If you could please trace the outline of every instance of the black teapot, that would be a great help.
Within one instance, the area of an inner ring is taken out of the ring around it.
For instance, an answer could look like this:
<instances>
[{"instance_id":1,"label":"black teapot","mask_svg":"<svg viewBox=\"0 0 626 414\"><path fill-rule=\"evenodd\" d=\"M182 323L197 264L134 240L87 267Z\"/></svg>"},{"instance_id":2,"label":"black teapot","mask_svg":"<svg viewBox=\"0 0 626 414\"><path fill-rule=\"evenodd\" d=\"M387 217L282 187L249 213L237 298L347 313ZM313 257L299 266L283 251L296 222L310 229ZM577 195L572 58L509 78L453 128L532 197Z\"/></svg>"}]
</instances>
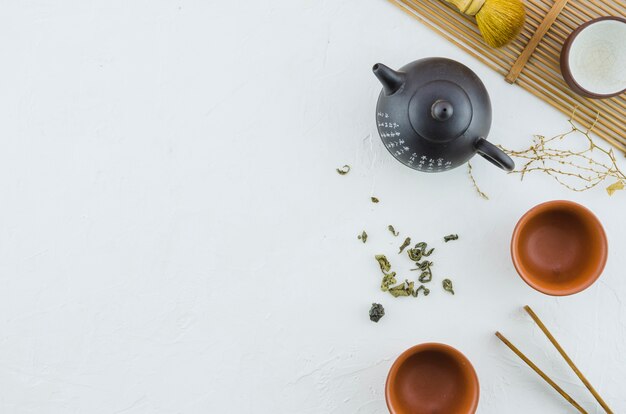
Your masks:
<instances>
[{"instance_id":1,"label":"black teapot","mask_svg":"<svg viewBox=\"0 0 626 414\"><path fill-rule=\"evenodd\" d=\"M383 85L377 104L376 113L378 132L385 146L396 159L414 169L425 172L443 172L462 165L477 153L495 165L509 172L514 168L514 161L500 149L485 139L490 129L492 113L488 92L476 74L461 63L445 58L425 58L410 63L395 71L380 63L374 65L373 72Z\"/></svg>"}]
</instances>

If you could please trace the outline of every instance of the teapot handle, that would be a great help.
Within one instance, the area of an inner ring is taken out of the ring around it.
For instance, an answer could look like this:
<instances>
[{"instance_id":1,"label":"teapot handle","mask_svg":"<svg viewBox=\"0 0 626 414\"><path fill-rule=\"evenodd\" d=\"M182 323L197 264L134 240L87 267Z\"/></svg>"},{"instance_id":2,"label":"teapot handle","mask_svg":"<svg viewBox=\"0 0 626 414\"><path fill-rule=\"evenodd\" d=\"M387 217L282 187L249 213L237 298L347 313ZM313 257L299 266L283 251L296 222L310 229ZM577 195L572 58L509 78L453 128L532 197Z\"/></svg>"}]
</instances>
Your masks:
<instances>
[{"instance_id":1,"label":"teapot handle","mask_svg":"<svg viewBox=\"0 0 626 414\"><path fill-rule=\"evenodd\" d=\"M500 149L496 146L489 142L485 138L479 137L475 144L475 148L479 154L493 164L506 171L512 171L515 167L514 161L505 153Z\"/></svg>"}]
</instances>

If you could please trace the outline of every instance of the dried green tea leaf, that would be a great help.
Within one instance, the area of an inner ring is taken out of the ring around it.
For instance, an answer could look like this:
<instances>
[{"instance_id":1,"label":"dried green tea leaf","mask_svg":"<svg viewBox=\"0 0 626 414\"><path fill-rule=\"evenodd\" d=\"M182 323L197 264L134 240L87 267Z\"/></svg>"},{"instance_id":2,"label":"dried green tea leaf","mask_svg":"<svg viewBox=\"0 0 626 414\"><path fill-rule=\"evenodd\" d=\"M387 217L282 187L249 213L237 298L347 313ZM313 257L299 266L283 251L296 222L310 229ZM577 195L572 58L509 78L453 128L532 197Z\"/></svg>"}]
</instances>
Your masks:
<instances>
[{"instance_id":1,"label":"dried green tea leaf","mask_svg":"<svg viewBox=\"0 0 626 414\"><path fill-rule=\"evenodd\" d=\"M444 279L442 282L443 288L444 290L449 292L453 294L454 296L454 292L451 280L449 279Z\"/></svg>"},{"instance_id":2,"label":"dried green tea leaf","mask_svg":"<svg viewBox=\"0 0 626 414\"><path fill-rule=\"evenodd\" d=\"M611 196L616 192L614 191L623 190L625 187L624 181L620 180L616 182L607 187L606 190L609 196Z\"/></svg>"},{"instance_id":3,"label":"dried green tea leaf","mask_svg":"<svg viewBox=\"0 0 626 414\"><path fill-rule=\"evenodd\" d=\"M423 285L421 285L414 291L413 296L416 297L417 297L419 292L422 291L424 296L428 296L430 292L430 290Z\"/></svg>"},{"instance_id":4,"label":"dried green tea leaf","mask_svg":"<svg viewBox=\"0 0 626 414\"><path fill-rule=\"evenodd\" d=\"M458 240L459 236L456 234L449 234L451 235L444 236L444 242L452 241L453 240Z\"/></svg>"},{"instance_id":5,"label":"dried green tea leaf","mask_svg":"<svg viewBox=\"0 0 626 414\"><path fill-rule=\"evenodd\" d=\"M402 284L395 287L390 288L389 291L392 296L397 297L404 296L408 296L408 294L404 288L404 283L402 283Z\"/></svg>"},{"instance_id":6,"label":"dried green tea leaf","mask_svg":"<svg viewBox=\"0 0 626 414\"><path fill-rule=\"evenodd\" d=\"M379 203L379 199L377 197L373 197L372 195L371 200L374 203Z\"/></svg>"},{"instance_id":7,"label":"dried green tea leaf","mask_svg":"<svg viewBox=\"0 0 626 414\"><path fill-rule=\"evenodd\" d=\"M427 260L422 261L424 262L416 262L417 268L413 269L409 269L413 271L418 270L424 271L430 269L430 266L434 265L432 264L434 263Z\"/></svg>"},{"instance_id":8,"label":"dried green tea leaf","mask_svg":"<svg viewBox=\"0 0 626 414\"><path fill-rule=\"evenodd\" d=\"M419 277L418 279L420 283L426 283L431 281L432 279L432 272L430 268L433 264L434 263L427 260L422 261L424 262L417 262L417 269L411 269L414 270L421 270L422 272Z\"/></svg>"},{"instance_id":9,"label":"dried green tea leaf","mask_svg":"<svg viewBox=\"0 0 626 414\"><path fill-rule=\"evenodd\" d=\"M389 224L388 229L394 236L398 236L399 235L399 231L398 233L391 224L390 226Z\"/></svg>"},{"instance_id":10,"label":"dried green tea leaf","mask_svg":"<svg viewBox=\"0 0 626 414\"><path fill-rule=\"evenodd\" d=\"M408 255L411 260L417 262L422 259L422 250L417 248L415 248L407 250Z\"/></svg>"},{"instance_id":11,"label":"dried green tea leaf","mask_svg":"<svg viewBox=\"0 0 626 414\"><path fill-rule=\"evenodd\" d=\"M341 175L345 175L350 172L351 168L349 165L344 165L343 167L339 168L336 169L337 173Z\"/></svg>"},{"instance_id":12,"label":"dried green tea leaf","mask_svg":"<svg viewBox=\"0 0 626 414\"><path fill-rule=\"evenodd\" d=\"M381 284L381 290L384 291L388 291L390 286L396 283L396 278L395 280L396 272L392 272L390 273L384 273L384 275Z\"/></svg>"},{"instance_id":13,"label":"dried green tea leaf","mask_svg":"<svg viewBox=\"0 0 626 414\"><path fill-rule=\"evenodd\" d=\"M407 237L399 248L399 253L397 254L401 254L405 248L409 246L411 242L411 238L409 237Z\"/></svg>"},{"instance_id":14,"label":"dried green tea leaf","mask_svg":"<svg viewBox=\"0 0 626 414\"><path fill-rule=\"evenodd\" d=\"M426 250L427 246L427 242L418 242L414 248L408 250L408 255L410 259L417 262L422 259L423 256L429 256L433 253L434 249Z\"/></svg>"},{"instance_id":15,"label":"dried green tea leaf","mask_svg":"<svg viewBox=\"0 0 626 414\"><path fill-rule=\"evenodd\" d=\"M406 281L388 289L391 295L395 297L404 296L409 296L413 294L413 290L414 282L410 282Z\"/></svg>"},{"instance_id":16,"label":"dried green tea leaf","mask_svg":"<svg viewBox=\"0 0 626 414\"><path fill-rule=\"evenodd\" d=\"M376 255L375 258L378 262L383 273L386 272L390 271L391 266L385 255Z\"/></svg>"},{"instance_id":17,"label":"dried green tea leaf","mask_svg":"<svg viewBox=\"0 0 626 414\"><path fill-rule=\"evenodd\" d=\"M422 272L419 277L418 279L420 283L427 283L431 281L432 279L432 273L430 269L426 269L428 270Z\"/></svg>"},{"instance_id":18,"label":"dried green tea leaf","mask_svg":"<svg viewBox=\"0 0 626 414\"><path fill-rule=\"evenodd\" d=\"M364 243L366 243L368 235L367 234L364 230L360 235L359 235L356 237Z\"/></svg>"},{"instance_id":19,"label":"dried green tea leaf","mask_svg":"<svg viewBox=\"0 0 626 414\"><path fill-rule=\"evenodd\" d=\"M407 284L407 292L409 295L413 295L415 291L414 288L414 281L408 282L408 280L404 282Z\"/></svg>"},{"instance_id":20,"label":"dried green tea leaf","mask_svg":"<svg viewBox=\"0 0 626 414\"><path fill-rule=\"evenodd\" d=\"M377 303L372 303L372 307L370 309L369 314L370 320L377 323L385 314L385 313L384 309L382 305Z\"/></svg>"}]
</instances>

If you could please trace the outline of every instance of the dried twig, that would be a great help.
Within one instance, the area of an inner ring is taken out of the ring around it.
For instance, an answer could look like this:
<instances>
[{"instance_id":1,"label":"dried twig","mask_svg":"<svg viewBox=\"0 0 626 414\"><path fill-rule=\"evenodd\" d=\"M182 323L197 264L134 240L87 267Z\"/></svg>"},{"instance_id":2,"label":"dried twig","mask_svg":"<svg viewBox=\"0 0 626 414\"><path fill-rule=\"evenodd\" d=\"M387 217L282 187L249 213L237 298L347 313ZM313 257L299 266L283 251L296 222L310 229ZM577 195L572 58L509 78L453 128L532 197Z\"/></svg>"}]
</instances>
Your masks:
<instances>
[{"instance_id":1,"label":"dried twig","mask_svg":"<svg viewBox=\"0 0 626 414\"><path fill-rule=\"evenodd\" d=\"M533 172L543 172L565 187L573 191L580 192L593 188L609 178L613 178L615 182L606 188L610 196L614 191L623 189L623 185L626 180L626 175L619 169L613 149L606 149L596 145L590 135L596 123L598 118L587 128L578 127L574 121L576 108L568 120L571 130L549 138L541 135L535 135L531 146L527 149L516 151L506 149L501 147L508 155L522 161L522 166L511 173L519 174L522 181L526 174ZM582 149L578 150L571 149L576 144L583 144ZM579 143L573 140L579 138ZM570 147L564 147L565 143Z\"/></svg>"},{"instance_id":2,"label":"dried twig","mask_svg":"<svg viewBox=\"0 0 626 414\"><path fill-rule=\"evenodd\" d=\"M605 188L609 195L626 187L626 175L619 169L613 149L606 149L596 145L590 135L598 119L598 116L589 127L585 128L577 126L574 121L576 108L568 120L571 130L548 138L542 135L535 135L531 146L526 149L515 151L499 146L506 153L513 158L520 167L510 173L520 175L521 180L529 173L542 172L551 177L561 185L573 191L580 192L588 190L595 187L608 179L615 180ZM488 199L485 193L480 190L472 173L472 166L468 161L468 170L473 186L481 197Z\"/></svg>"},{"instance_id":3,"label":"dried twig","mask_svg":"<svg viewBox=\"0 0 626 414\"><path fill-rule=\"evenodd\" d=\"M468 174L472 182L474 188L480 197L486 200L489 200L489 198L479 187L476 181L472 172L472 166L470 161L469 160L467 164L468 166Z\"/></svg>"}]
</instances>

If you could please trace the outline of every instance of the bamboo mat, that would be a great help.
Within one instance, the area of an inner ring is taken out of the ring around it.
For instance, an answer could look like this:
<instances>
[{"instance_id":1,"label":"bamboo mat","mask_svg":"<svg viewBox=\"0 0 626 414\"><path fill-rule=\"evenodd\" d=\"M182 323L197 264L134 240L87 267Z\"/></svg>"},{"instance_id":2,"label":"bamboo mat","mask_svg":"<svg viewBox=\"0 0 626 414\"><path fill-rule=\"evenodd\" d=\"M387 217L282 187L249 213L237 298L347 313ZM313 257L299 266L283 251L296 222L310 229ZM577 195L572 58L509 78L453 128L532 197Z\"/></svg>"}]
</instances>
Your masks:
<instances>
[{"instance_id":1,"label":"bamboo mat","mask_svg":"<svg viewBox=\"0 0 626 414\"><path fill-rule=\"evenodd\" d=\"M626 154L626 98L625 94L610 99L594 100L579 96L570 90L561 76L559 58L562 45L569 34L584 22L600 16L626 16L626 0L524 0L527 15L523 30L513 42L500 49L490 48L483 40L473 19L460 14L453 7L437 0L389 0L416 18L425 25L505 77L508 82L516 84L569 116L576 107L576 121L585 126L591 125L598 118L593 132ZM540 33L546 28L545 36Z\"/></svg>"}]
</instances>

